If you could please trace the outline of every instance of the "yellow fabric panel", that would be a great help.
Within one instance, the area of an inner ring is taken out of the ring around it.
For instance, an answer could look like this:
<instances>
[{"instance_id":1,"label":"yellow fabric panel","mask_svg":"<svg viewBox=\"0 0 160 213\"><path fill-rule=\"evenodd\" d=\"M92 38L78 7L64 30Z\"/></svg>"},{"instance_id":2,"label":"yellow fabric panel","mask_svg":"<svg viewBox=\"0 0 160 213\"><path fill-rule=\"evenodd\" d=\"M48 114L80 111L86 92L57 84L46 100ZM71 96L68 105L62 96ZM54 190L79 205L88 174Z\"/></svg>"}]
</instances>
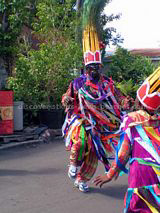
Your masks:
<instances>
[{"instance_id":1,"label":"yellow fabric panel","mask_svg":"<svg viewBox=\"0 0 160 213\"><path fill-rule=\"evenodd\" d=\"M150 89L149 93L152 93L157 87L158 89L158 87L160 84L160 80L159 80L153 84ZM160 88L159 88L157 92L159 92L160 90Z\"/></svg>"},{"instance_id":2,"label":"yellow fabric panel","mask_svg":"<svg viewBox=\"0 0 160 213\"><path fill-rule=\"evenodd\" d=\"M94 53L95 52L100 50L99 46L99 42L98 37L96 30L93 26L87 26L83 33L83 52L85 52L90 51Z\"/></svg>"},{"instance_id":3,"label":"yellow fabric panel","mask_svg":"<svg viewBox=\"0 0 160 213\"><path fill-rule=\"evenodd\" d=\"M159 136L155 131L153 127L144 127L148 133L149 132L157 141L160 141L160 137Z\"/></svg>"},{"instance_id":4,"label":"yellow fabric panel","mask_svg":"<svg viewBox=\"0 0 160 213\"><path fill-rule=\"evenodd\" d=\"M90 38L91 42L90 40L91 44L91 51L94 52L96 51L95 40L95 33L93 27L92 27L90 31Z\"/></svg>"},{"instance_id":5,"label":"yellow fabric panel","mask_svg":"<svg viewBox=\"0 0 160 213\"><path fill-rule=\"evenodd\" d=\"M158 67L148 78L149 82L155 75L157 78L160 77L160 67Z\"/></svg>"},{"instance_id":6,"label":"yellow fabric panel","mask_svg":"<svg viewBox=\"0 0 160 213\"><path fill-rule=\"evenodd\" d=\"M100 50L99 43L99 41L97 33L95 33L95 40L96 50Z\"/></svg>"},{"instance_id":7,"label":"yellow fabric panel","mask_svg":"<svg viewBox=\"0 0 160 213\"><path fill-rule=\"evenodd\" d=\"M90 50L91 48L90 49L89 35L89 27L88 27L84 30L83 37L83 41L85 48L84 52L86 52Z\"/></svg>"},{"instance_id":8,"label":"yellow fabric panel","mask_svg":"<svg viewBox=\"0 0 160 213\"><path fill-rule=\"evenodd\" d=\"M155 172L159 177L160 175L160 170L154 167L152 167Z\"/></svg>"},{"instance_id":9,"label":"yellow fabric panel","mask_svg":"<svg viewBox=\"0 0 160 213\"><path fill-rule=\"evenodd\" d=\"M138 195L146 204L151 211L153 213L159 213L154 207L149 204L151 203L149 203L138 193L138 189L136 187L134 190L134 193Z\"/></svg>"},{"instance_id":10,"label":"yellow fabric panel","mask_svg":"<svg viewBox=\"0 0 160 213\"><path fill-rule=\"evenodd\" d=\"M158 86L159 83L160 85L160 67L154 71L153 74L151 74L148 78L149 83L151 88L149 93L153 93L151 91L155 90L154 89L155 88L157 87L155 85L154 87L154 85L157 80L159 81L155 84ZM152 88L153 87L153 90Z\"/></svg>"},{"instance_id":11,"label":"yellow fabric panel","mask_svg":"<svg viewBox=\"0 0 160 213\"><path fill-rule=\"evenodd\" d=\"M83 38L82 40L83 48L83 52L86 52L85 40ZM84 38L84 34L83 32L83 36Z\"/></svg>"}]
</instances>

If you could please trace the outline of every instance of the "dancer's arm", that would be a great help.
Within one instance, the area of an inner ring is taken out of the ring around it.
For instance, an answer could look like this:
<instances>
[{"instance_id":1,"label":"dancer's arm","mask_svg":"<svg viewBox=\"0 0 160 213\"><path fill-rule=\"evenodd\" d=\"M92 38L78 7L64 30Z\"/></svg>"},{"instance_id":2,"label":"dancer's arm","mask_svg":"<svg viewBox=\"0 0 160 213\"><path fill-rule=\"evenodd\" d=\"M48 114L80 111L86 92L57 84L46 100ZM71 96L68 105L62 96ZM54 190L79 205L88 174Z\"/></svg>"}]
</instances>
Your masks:
<instances>
[{"instance_id":1,"label":"dancer's arm","mask_svg":"<svg viewBox=\"0 0 160 213\"><path fill-rule=\"evenodd\" d=\"M102 187L102 185L110 181L115 177L116 180L120 169L118 166L118 164L115 159L115 161L112 164L110 169L107 174L103 175L100 175L95 178L94 181L93 181L96 186L98 186ZM122 144L118 153L118 159L121 164L125 166L128 161L131 149L130 142L130 141L127 135L125 135L124 140L122 143Z\"/></svg>"}]
</instances>

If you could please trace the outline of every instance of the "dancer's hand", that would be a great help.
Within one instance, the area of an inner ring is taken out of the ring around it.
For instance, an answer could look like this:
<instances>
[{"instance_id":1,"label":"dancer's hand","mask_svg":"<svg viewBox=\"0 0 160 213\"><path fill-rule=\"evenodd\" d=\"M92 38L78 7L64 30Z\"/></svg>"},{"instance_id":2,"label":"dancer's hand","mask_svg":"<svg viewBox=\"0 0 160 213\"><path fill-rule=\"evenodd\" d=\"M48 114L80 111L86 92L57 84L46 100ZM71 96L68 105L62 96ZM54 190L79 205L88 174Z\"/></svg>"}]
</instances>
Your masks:
<instances>
[{"instance_id":1,"label":"dancer's hand","mask_svg":"<svg viewBox=\"0 0 160 213\"><path fill-rule=\"evenodd\" d=\"M120 170L118 169L113 177L114 180L116 181L117 180L119 176Z\"/></svg>"},{"instance_id":2,"label":"dancer's hand","mask_svg":"<svg viewBox=\"0 0 160 213\"><path fill-rule=\"evenodd\" d=\"M72 104L74 100L75 99L69 96L66 96L64 100L64 105L67 106Z\"/></svg>"},{"instance_id":3,"label":"dancer's hand","mask_svg":"<svg viewBox=\"0 0 160 213\"><path fill-rule=\"evenodd\" d=\"M110 178L106 175L108 174L104 175L100 175L95 178L93 182L95 185L100 187L101 188L103 184L104 184L111 181L113 179L111 178Z\"/></svg>"}]
</instances>

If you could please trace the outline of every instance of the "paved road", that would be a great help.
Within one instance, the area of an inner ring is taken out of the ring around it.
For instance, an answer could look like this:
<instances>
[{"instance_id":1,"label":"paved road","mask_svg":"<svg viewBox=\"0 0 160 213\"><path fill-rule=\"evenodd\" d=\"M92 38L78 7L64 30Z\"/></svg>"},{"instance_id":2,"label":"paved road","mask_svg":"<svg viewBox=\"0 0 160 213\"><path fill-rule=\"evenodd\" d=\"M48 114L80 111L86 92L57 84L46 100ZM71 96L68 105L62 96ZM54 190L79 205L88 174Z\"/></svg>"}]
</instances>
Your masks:
<instances>
[{"instance_id":1,"label":"paved road","mask_svg":"<svg viewBox=\"0 0 160 213\"><path fill-rule=\"evenodd\" d=\"M100 189L96 187L90 182L91 191L88 193L82 193L72 186L72 183L67 176L68 152L65 151L63 142L60 138L49 144L42 144L35 147L25 146L13 148L5 150L0 150L0 213L74 213L121 213L123 208L123 199L127 186L127 176L122 176L115 182L106 184L104 188ZM103 168L100 163L96 175L103 172Z\"/></svg>"}]
</instances>

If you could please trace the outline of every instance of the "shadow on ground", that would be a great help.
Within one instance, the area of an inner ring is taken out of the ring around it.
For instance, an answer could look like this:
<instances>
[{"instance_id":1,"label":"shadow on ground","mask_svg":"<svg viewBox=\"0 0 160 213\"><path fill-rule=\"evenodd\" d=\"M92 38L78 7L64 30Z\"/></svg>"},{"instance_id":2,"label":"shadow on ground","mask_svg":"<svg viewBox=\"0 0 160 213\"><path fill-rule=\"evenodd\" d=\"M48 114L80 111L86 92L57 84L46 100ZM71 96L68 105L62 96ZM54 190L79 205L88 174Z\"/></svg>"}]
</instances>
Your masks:
<instances>
[{"instance_id":1,"label":"shadow on ground","mask_svg":"<svg viewBox=\"0 0 160 213\"><path fill-rule=\"evenodd\" d=\"M47 144L43 143L39 144L39 143L31 145L29 144L22 145L15 147L8 148L3 150L0 150L0 161L12 159L19 159L23 158L37 154L43 153L48 151L48 150L57 148L59 146L64 146L64 143L62 139L55 139L55 140Z\"/></svg>"},{"instance_id":2,"label":"shadow on ground","mask_svg":"<svg viewBox=\"0 0 160 213\"><path fill-rule=\"evenodd\" d=\"M35 171L24 170L8 169L0 169L0 176L19 176L34 175L46 175L57 174L61 172L61 170L53 168L44 168L46 169L42 169Z\"/></svg>"},{"instance_id":3,"label":"shadow on ground","mask_svg":"<svg viewBox=\"0 0 160 213\"><path fill-rule=\"evenodd\" d=\"M123 200L124 198L125 193L127 190L127 185L117 185L117 184L114 186L108 186L108 188L106 183L106 186L102 188L94 187L90 187L90 193L92 193L97 194L95 193L106 195L104 196L114 197L114 198Z\"/></svg>"}]
</instances>

